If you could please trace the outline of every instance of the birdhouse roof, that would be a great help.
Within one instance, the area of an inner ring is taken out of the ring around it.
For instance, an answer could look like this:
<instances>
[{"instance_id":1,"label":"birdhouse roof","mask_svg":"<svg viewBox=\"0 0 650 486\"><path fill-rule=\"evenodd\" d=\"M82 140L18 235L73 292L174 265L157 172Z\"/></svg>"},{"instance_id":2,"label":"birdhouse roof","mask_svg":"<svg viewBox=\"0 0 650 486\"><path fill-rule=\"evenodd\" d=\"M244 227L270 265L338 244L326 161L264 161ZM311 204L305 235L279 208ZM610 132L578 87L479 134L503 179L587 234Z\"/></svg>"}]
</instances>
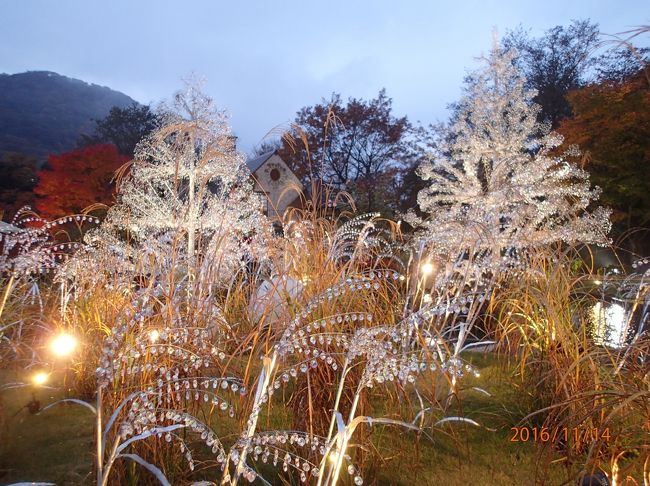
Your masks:
<instances>
[{"instance_id":1,"label":"birdhouse roof","mask_svg":"<svg viewBox=\"0 0 650 486\"><path fill-rule=\"evenodd\" d=\"M273 150L246 161L246 164L252 175L269 159L275 154L275 150Z\"/></svg>"}]
</instances>

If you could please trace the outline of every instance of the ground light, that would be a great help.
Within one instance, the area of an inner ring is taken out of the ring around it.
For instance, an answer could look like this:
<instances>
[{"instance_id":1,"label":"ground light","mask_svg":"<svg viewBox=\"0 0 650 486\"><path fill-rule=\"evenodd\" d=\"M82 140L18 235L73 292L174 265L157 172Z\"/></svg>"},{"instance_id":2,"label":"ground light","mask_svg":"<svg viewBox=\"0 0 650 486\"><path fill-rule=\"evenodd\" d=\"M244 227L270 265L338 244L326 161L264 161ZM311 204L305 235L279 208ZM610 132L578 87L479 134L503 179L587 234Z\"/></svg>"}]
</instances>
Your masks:
<instances>
[{"instance_id":1,"label":"ground light","mask_svg":"<svg viewBox=\"0 0 650 486\"><path fill-rule=\"evenodd\" d=\"M66 333L61 333L53 339L50 345L50 348L53 353L54 354L59 357L65 357L71 354L76 349L77 343L77 339L73 335Z\"/></svg>"},{"instance_id":2,"label":"ground light","mask_svg":"<svg viewBox=\"0 0 650 486\"><path fill-rule=\"evenodd\" d=\"M33 384L38 385L42 385L46 383L48 378L48 374L44 372L37 372L32 376L32 380Z\"/></svg>"},{"instance_id":3,"label":"ground light","mask_svg":"<svg viewBox=\"0 0 650 486\"><path fill-rule=\"evenodd\" d=\"M41 406L40 402L36 397L35 392L32 392L32 399L22 408L27 408L30 414L36 414L41 411ZM44 385L47 381L49 377L49 374L43 371L38 371L32 375L31 382L37 387Z\"/></svg>"}]
</instances>

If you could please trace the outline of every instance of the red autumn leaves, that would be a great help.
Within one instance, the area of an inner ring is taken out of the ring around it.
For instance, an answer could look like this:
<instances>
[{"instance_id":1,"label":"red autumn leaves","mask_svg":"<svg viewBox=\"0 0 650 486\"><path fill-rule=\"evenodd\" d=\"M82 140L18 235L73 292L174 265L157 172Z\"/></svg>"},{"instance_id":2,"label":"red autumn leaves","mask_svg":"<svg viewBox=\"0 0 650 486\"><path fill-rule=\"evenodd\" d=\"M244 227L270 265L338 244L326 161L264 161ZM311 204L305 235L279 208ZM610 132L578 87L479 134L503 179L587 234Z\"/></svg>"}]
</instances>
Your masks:
<instances>
[{"instance_id":1,"label":"red autumn leaves","mask_svg":"<svg viewBox=\"0 0 650 486\"><path fill-rule=\"evenodd\" d=\"M58 155L50 155L47 164L38 174L39 182L33 190L37 197L35 204L37 211L43 218L52 219L65 215L79 213L89 206L96 204L109 205L113 203L115 186L114 178L115 172L129 160L129 156L121 155L113 144L100 144L89 146Z\"/></svg>"}]
</instances>

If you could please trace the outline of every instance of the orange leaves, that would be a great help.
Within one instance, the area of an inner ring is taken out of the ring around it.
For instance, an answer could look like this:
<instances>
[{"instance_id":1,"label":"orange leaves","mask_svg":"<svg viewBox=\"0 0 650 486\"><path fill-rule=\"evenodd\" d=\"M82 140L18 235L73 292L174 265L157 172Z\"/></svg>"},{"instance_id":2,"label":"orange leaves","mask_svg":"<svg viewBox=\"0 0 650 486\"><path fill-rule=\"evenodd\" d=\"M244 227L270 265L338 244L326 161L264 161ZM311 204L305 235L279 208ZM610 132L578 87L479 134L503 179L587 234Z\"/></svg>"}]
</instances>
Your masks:
<instances>
[{"instance_id":1,"label":"orange leaves","mask_svg":"<svg viewBox=\"0 0 650 486\"><path fill-rule=\"evenodd\" d=\"M643 72L639 72L624 82L608 82L590 85L569 93L568 98L573 111L573 117L563 120L558 129L568 144L578 144L583 152L589 154L588 162L585 167L590 173L593 181L603 189L602 201L614 210L614 220L619 222L619 230L626 230L633 227L647 225L650 221L650 184L644 175L650 160L650 89Z\"/></svg>"}]
</instances>

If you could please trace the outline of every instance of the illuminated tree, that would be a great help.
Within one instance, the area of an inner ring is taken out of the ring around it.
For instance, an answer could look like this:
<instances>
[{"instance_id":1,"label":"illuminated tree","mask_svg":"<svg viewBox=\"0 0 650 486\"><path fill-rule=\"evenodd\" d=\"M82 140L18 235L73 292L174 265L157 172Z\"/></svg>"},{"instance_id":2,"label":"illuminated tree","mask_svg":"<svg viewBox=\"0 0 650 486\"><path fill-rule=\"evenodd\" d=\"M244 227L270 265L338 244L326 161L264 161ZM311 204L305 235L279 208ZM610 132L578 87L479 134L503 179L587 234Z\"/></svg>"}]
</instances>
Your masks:
<instances>
[{"instance_id":1,"label":"illuminated tree","mask_svg":"<svg viewBox=\"0 0 650 486\"><path fill-rule=\"evenodd\" d=\"M505 256L516 256L518 251L561 241L569 242L605 243L609 227L608 212L600 207L590 212L587 207L598 197L599 191L590 187L587 173L567 161L564 155L554 155L563 138L536 120L540 108L531 102L536 93L525 88L525 80L513 64L515 53L495 47L485 61L485 66L470 76L456 118L441 141L430 162L423 164L420 169L421 176L432 183L418 194L419 207L430 216L424 224L424 236L428 243L444 255L469 250L483 254L482 261L499 266Z\"/></svg>"},{"instance_id":2,"label":"illuminated tree","mask_svg":"<svg viewBox=\"0 0 650 486\"><path fill-rule=\"evenodd\" d=\"M169 255L168 245L181 246L188 270L203 263L213 269L219 267L221 279L229 274L225 269L232 270L263 254L261 243L264 238L267 222L263 214L261 201L253 191L250 175L241 156L236 150L224 114L214 109L211 100L192 85L184 91L176 95L173 112L161 126L137 146L134 160L129 172L120 183L117 204L111 208L101 229L93 238L118 248L130 259L135 253L149 253L157 259L163 259ZM201 255L200 262L194 261L197 255Z\"/></svg>"}]
</instances>

